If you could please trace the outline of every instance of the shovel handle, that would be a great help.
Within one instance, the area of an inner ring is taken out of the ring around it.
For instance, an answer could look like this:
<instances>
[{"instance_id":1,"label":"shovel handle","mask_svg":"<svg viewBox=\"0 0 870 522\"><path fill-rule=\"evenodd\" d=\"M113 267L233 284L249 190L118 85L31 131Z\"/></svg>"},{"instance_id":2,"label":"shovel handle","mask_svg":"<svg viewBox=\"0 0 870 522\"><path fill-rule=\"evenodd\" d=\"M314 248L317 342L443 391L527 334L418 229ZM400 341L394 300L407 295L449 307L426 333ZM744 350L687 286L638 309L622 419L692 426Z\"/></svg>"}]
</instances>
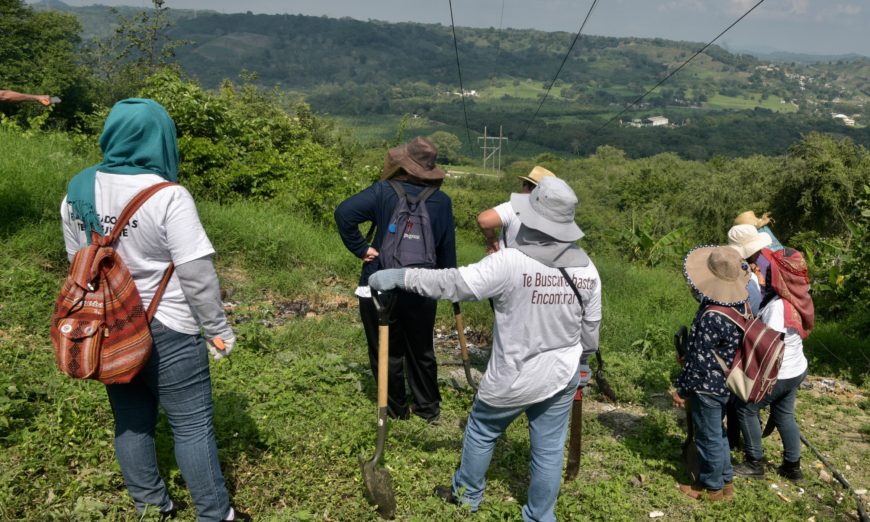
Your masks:
<instances>
[{"instance_id":1,"label":"shovel handle","mask_svg":"<svg viewBox=\"0 0 870 522\"><path fill-rule=\"evenodd\" d=\"M458 302L453 304L453 308L460 346L462 358L464 362L469 361L469 356L466 337L464 332L465 328L464 321L461 311L460 305Z\"/></svg>"},{"instance_id":2,"label":"shovel handle","mask_svg":"<svg viewBox=\"0 0 870 522\"><path fill-rule=\"evenodd\" d=\"M378 376L377 404L379 409L387 407L388 387L389 345L389 325L379 325Z\"/></svg>"},{"instance_id":3,"label":"shovel handle","mask_svg":"<svg viewBox=\"0 0 870 522\"><path fill-rule=\"evenodd\" d=\"M468 384L473 390L477 391L477 386L474 382L471 371L470 359L464 330L465 330L464 321L461 312L460 304L457 302L453 302L453 308L460 346L464 370Z\"/></svg>"}]
</instances>

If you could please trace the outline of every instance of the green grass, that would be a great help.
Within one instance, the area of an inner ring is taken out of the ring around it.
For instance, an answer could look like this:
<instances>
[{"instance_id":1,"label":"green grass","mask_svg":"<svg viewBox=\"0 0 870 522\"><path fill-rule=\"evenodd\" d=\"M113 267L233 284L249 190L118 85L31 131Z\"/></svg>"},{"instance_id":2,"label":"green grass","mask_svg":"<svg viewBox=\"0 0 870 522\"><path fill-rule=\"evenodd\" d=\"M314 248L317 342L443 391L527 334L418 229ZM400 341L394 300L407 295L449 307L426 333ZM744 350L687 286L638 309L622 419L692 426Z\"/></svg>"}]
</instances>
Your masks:
<instances>
[{"instance_id":1,"label":"green grass","mask_svg":"<svg viewBox=\"0 0 870 522\"><path fill-rule=\"evenodd\" d=\"M755 93L751 93L748 98L744 97L731 97L718 94L714 95L709 101L704 103L703 106L710 109L727 109L736 110L753 109L758 107L768 109L772 111L789 113L796 112L798 108L794 105L790 103L781 103L782 99L776 96L770 96L762 102L760 94Z\"/></svg>"},{"instance_id":2,"label":"green grass","mask_svg":"<svg viewBox=\"0 0 870 522\"><path fill-rule=\"evenodd\" d=\"M198 202L203 222L218 251L218 269L231 302L239 344L230 358L212 363L215 422L221 462L235 503L261 520L378 520L364 499L357 456L370 457L374 450L375 392L353 294L360 262L344 250L335 231L305 223L280 203L220 205ZM17 154L0 154L2 179L18 179L28 198L11 199L7 217L26 210L38 218L12 220L16 225L5 230L0 263L0 495L0 520L139 520L128 497L112 450L112 417L102 384L65 379L54 367L46 323L66 265L56 210L68 176L89 161L76 157L69 143L56 136L28 138L0 131L0 146ZM772 477L762 481L737 480L737 500L727 505L699 504L680 497L674 484L686 478L678 462L683 432L678 414L667 405L668 382L677 371L670 339L675 327L689 322L695 309L677 268L638 268L587 245L603 279L604 307L601 342L607 377L621 399L618 405L603 404L594 385L589 390L584 423L584 449L579 480L564 485L556 509L561 520L643 520L652 511L663 511L669 520L848 520L854 507L850 499L838 501L839 488L818 480L811 453L805 452L803 492ZM392 475L400 520L467 520L469 515L431 496L432 486L448 482L459 460L461 427L473 399L469 391L452 386L446 374L457 367L443 364L458 357L454 342L439 346L443 424L432 428L419 419L391 423L384 464ZM824 451L856 487L865 487L870 475L865 399L801 390L797 409L805 435ZM527 422L520 418L498 444L489 475L486 498L474 521L517 520L527 492L529 445ZM173 457L170 429L162 417L158 427L158 461L173 498L190 501ZM471 180L444 187L456 200L480 193L474 204L501 200L505 194L491 193L500 184ZM463 311L470 328L488 335L491 318L488 302L464 304ZM467 228L458 232L460 263L471 263L484 253L478 235ZM837 353L854 340L842 335L835 324L821 325L819 339ZM824 356L813 354L813 373L853 377ZM281 304L304 300L315 313L309 317L287 316ZM438 328L449 330L453 320L448 303L440 303ZM763 442L772 461L780 457L776 434ZM791 502L783 502L769 486L774 482ZM194 520L193 510L182 510L179 521ZM482 370L486 361L478 355L474 365Z\"/></svg>"}]
</instances>

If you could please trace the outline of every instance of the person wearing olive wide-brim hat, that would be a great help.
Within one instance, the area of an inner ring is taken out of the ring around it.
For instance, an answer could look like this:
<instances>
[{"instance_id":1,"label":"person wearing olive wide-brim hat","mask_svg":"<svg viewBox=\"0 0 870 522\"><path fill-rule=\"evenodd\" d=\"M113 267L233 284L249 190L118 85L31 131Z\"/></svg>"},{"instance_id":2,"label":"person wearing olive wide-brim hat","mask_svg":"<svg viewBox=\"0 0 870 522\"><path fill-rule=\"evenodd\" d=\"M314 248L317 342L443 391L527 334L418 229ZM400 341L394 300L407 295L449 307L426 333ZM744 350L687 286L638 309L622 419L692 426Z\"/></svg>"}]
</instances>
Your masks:
<instances>
[{"instance_id":1,"label":"person wearing olive wide-brim hat","mask_svg":"<svg viewBox=\"0 0 870 522\"><path fill-rule=\"evenodd\" d=\"M733 472L727 435L723 422L730 393L725 384L725 376L714 353L730 367L742 337L741 329L722 314L711 311L710 306L731 307L744 316L749 312L747 303L748 293L746 287L750 277L748 266L735 249L725 246L705 246L691 250L684 261L684 274L693 293L701 302L690 329L683 369L676 381L673 399L675 406L683 407L687 399L690 404L696 444L699 455L700 470L697 483L679 486L681 492L695 499L720 500L733 496Z\"/></svg>"},{"instance_id":2,"label":"person wearing olive wide-brim hat","mask_svg":"<svg viewBox=\"0 0 870 522\"><path fill-rule=\"evenodd\" d=\"M515 239L520 226L520 222L510 200L480 213L477 218L478 225L485 239L487 255L493 253L501 248L509 246L515 246ZM543 178L555 176L552 172L540 166L535 166L527 176L517 176L522 182L521 194L529 194ZM495 233L500 227L501 233Z\"/></svg>"},{"instance_id":3,"label":"person wearing olive wide-brim hat","mask_svg":"<svg viewBox=\"0 0 870 522\"><path fill-rule=\"evenodd\" d=\"M376 380L378 375L378 317L369 286L369 278L387 263L380 255L386 239L396 235L396 225L390 221L399 200L398 190L402 190L411 198L423 197L424 193L431 193L424 201L428 212L435 257L435 268L452 268L456 267L455 228L451 199L441 190L433 190L440 186L447 174L436 165L438 150L432 141L423 137L417 137L411 141L388 150L380 180L364 190L347 198L336 208L334 215L339 233L346 248L363 261L359 284L355 293L359 298L360 315L366 336L371 369ZM434 351L434 327L437 308L436 300L400 291L390 319L389 341L388 398L387 413L391 418L408 419L412 413L432 424L439 422L441 396L438 388L436 359ZM372 223L375 233L368 238L359 231L359 224ZM406 389L406 377L413 399L413 405L409 404Z\"/></svg>"},{"instance_id":4,"label":"person wearing olive wide-brim hat","mask_svg":"<svg viewBox=\"0 0 870 522\"><path fill-rule=\"evenodd\" d=\"M524 520L552 521L560 486L569 411L577 388L583 385L583 360L598 349L598 335L601 316L601 282L596 268L584 251L574 243L584 235L574 220L577 198L568 183L549 175L529 194L513 194L511 201L521 223L516 248L504 248L471 265L450 270L399 269L376 272L369 281L373 289L384 290L398 288L434 298L454 301L493 299L495 320L492 353L466 425L461 461L450 486L437 486L434 493L448 502L466 504L475 512L483 498L486 474L498 438L516 418L525 413L529 424L531 451L530 479L526 504L521 508ZM580 296L579 302L566 277L570 277Z\"/></svg>"}]
</instances>

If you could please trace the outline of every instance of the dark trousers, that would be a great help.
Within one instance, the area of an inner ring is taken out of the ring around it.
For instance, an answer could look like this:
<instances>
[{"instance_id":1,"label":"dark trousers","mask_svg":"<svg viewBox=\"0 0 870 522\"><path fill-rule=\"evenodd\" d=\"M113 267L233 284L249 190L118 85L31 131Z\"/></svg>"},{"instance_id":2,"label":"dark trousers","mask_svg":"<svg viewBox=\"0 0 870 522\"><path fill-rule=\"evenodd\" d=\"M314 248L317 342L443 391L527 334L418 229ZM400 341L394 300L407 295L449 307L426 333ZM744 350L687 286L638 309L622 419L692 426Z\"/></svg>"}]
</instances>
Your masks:
<instances>
[{"instance_id":1,"label":"dark trousers","mask_svg":"<svg viewBox=\"0 0 870 522\"><path fill-rule=\"evenodd\" d=\"M409 418L409 409L405 385L405 374L407 368L407 379L413 399L415 414L426 419L431 419L440 413L440 394L437 381L437 366L434 350L433 336L437 301L414 294L399 291L390 319L389 330L388 413L395 418ZM371 368L376 381L378 372L378 317L372 298L359 298L360 313L367 340Z\"/></svg>"},{"instance_id":2,"label":"dark trousers","mask_svg":"<svg viewBox=\"0 0 870 522\"><path fill-rule=\"evenodd\" d=\"M759 411L768 406L770 407L770 418L779 431L784 449L783 457L785 461L796 462L800 460L800 431L794 416L796 396L799 386L806 376L806 370L802 375L788 379L778 380L770 394L757 404L737 402L737 412L745 442L744 451L748 458L759 460L763 459L762 436L762 430L759 418Z\"/></svg>"}]
</instances>

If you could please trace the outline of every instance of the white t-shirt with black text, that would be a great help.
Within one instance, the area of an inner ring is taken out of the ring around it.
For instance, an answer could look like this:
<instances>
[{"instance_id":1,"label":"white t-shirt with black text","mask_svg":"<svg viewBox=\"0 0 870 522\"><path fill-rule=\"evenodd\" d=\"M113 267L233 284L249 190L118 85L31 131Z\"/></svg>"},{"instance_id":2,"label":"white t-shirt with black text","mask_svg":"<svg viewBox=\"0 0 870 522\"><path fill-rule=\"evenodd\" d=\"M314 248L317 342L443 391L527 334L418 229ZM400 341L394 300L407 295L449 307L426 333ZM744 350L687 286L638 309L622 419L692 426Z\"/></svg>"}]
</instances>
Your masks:
<instances>
[{"instance_id":1,"label":"white t-shirt with black text","mask_svg":"<svg viewBox=\"0 0 870 522\"><path fill-rule=\"evenodd\" d=\"M131 218L116 244L117 250L133 277L145 307L149 305L170 262L178 265L214 254L214 249L202 226L193 199L187 190L180 185L162 189L151 197ZM155 174L122 175L97 172L95 188L96 209L105 233L109 233L115 221L129 201L141 190L166 180ZM155 317L170 329L187 334L199 334L200 327L183 293L177 276L173 275L158 306ZM70 259L81 248L87 245L82 221L74 218L74 212L65 197L61 205L61 212L66 250Z\"/></svg>"}]
</instances>

